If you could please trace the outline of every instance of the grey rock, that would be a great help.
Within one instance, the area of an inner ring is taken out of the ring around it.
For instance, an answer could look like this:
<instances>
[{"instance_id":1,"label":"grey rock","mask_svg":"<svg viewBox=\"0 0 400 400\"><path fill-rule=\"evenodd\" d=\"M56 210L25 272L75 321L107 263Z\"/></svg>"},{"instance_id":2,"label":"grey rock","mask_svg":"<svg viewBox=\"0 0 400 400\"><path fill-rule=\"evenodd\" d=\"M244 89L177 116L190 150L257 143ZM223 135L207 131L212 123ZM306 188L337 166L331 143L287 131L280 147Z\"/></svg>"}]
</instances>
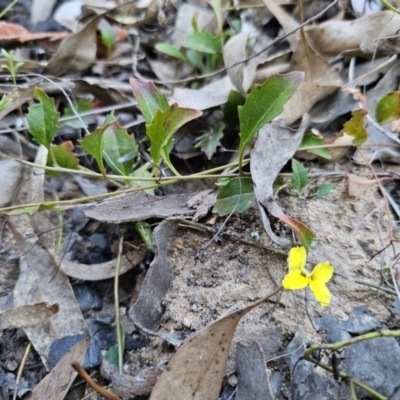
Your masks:
<instances>
[{"instance_id":1,"label":"grey rock","mask_svg":"<svg viewBox=\"0 0 400 400\"><path fill-rule=\"evenodd\" d=\"M84 283L82 284L77 284L73 286L73 289L76 299L81 310L84 313L90 310L101 310L103 306L102 301L98 293L89 285Z\"/></svg>"},{"instance_id":2,"label":"grey rock","mask_svg":"<svg viewBox=\"0 0 400 400\"><path fill-rule=\"evenodd\" d=\"M325 375L319 372L312 363L301 359L308 344L308 339L300 329L298 329L294 337L287 347L285 351L288 354L285 358L285 362L289 365L292 377L291 382L291 391L294 400L335 400L339 398L339 385Z\"/></svg>"},{"instance_id":3,"label":"grey rock","mask_svg":"<svg viewBox=\"0 0 400 400\"><path fill-rule=\"evenodd\" d=\"M341 324L342 321L338 321L336 318L327 316L325 317L316 318L315 322L319 328L319 331L322 335L324 339L327 343L333 343L345 340L351 338L350 334L345 330L343 328Z\"/></svg>"},{"instance_id":4,"label":"grey rock","mask_svg":"<svg viewBox=\"0 0 400 400\"><path fill-rule=\"evenodd\" d=\"M339 385L325 375L318 373L313 364L304 360L302 360L297 363L292 376L292 385L291 385L293 400L337 400L339 397Z\"/></svg>"},{"instance_id":5,"label":"grey rock","mask_svg":"<svg viewBox=\"0 0 400 400\"><path fill-rule=\"evenodd\" d=\"M398 343L395 338L381 338L369 340L357 343L347 347L343 353L344 360L342 368L353 378L365 384L378 392L384 396L388 397L392 400L400 400L400 383L399 379L400 373L400 348ZM357 388L356 390L358 399L368 395L366 392ZM343 381L342 386L347 386L347 383Z\"/></svg>"},{"instance_id":6,"label":"grey rock","mask_svg":"<svg viewBox=\"0 0 400 400\"><path fill-rule=\"evenodd\" d=\"M77 343L87 337L83 334L78 334L76 335L66 336L62 338L56 340L51 344L49 357L50 361L50 369L53 369L56 365L69 350ZM91 339L89 346L82 365L83 369L89 369L94 368L100 366L102 359L101 350L96 340Z\"/></svg>"}]
</instances>

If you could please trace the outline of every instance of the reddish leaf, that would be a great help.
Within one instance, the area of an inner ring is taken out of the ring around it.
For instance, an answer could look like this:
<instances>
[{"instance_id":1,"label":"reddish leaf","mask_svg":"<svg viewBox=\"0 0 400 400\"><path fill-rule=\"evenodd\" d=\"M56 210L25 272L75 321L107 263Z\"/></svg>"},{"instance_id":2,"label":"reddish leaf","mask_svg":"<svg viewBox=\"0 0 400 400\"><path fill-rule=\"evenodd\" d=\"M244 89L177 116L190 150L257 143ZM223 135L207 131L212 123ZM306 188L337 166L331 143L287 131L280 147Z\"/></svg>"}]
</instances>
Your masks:
<instances>
[{"instance_id":1,"label":"reddish leaf","mask_svg":"<svg viewBox=\"0 0 400 400\"><path fill-rule=\"evenodd\" d=\"M277 216L280 220L290 227L297 235L299 239L302 244L306 249L307 253L314 239L315 235L306 225L299 221L293 218L283 214Z\"/></svg>"},{"instance_id":2,"label":"reddish leaf","mask_svg":"<svg viewBox=\"0 0 400 400\"><path fill-rule=\"evenodd\" d=\"M56 40L60 40L70 35L70 32L52 32L32 33L19 24L4 22L6 21L0 21L0 40L14 40L24 43L30 41L42 39L46 39L47 38L54 41Z\"/></svg>"}]
</instances>

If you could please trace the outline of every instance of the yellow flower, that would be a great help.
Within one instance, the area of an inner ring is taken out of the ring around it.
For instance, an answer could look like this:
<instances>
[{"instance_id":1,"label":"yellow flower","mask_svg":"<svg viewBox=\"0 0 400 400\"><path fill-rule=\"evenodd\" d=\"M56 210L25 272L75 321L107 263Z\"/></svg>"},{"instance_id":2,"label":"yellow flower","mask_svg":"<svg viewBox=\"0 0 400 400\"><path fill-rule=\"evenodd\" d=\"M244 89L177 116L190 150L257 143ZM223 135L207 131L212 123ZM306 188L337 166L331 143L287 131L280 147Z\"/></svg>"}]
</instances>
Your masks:
<instances>
[{"instance_id":1,"label":"yellow flower","mask_svg":"<svg viewBox=\"0 0 400 400\"><path fill-rule=\"evenodd\" d=\"M310 274L305 268L307 255L305 247L295 247L290 250L288 259L289 269L289 273L284 278L282 284L283 288L289 290L296 290L305 288L309 285L311 290L314 294L315 298L319 302L321 306L328 306L331 299L331 295L329 290L325 284L332 278L334 270L333 266L328 262L323 262L316 265Z\"/></svg>"}]
</instances>

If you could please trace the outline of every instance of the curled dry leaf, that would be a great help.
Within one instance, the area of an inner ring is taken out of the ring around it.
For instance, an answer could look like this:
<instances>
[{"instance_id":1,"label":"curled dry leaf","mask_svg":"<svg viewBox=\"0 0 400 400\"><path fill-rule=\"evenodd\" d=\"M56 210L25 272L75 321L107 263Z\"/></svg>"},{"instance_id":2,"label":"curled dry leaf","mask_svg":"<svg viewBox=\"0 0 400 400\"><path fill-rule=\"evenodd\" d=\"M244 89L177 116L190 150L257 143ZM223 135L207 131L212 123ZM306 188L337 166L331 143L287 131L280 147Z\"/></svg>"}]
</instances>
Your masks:
<instances>
[{"instance_id":1,"label":"curled dry leaf","mask_svg":"<svg viewBox=\"0 0 400 400\"><path fill-rule=\"evenodd\" d=\"M215 81L196 90L192 89L180 88L175 89L171 102L177 102L181 108L191 108L199 110L203 110L218 106L226 103L228 98L229 94L234 87L228 75L223 78Z\"/></svg>"},{"instance_id":2,"label":"curled dry leaf","mask_svg":"<svg viewBox=\"0 0 400 400\"><path fill-rule=\"evenodd\" d=\"M96 44L97 36L97 26L100 15L91 20L78 32L66 38L61 44L56 54L49 62L42 74L47 75L58 76L69 71L81 71L87 69L95 61L97 48Z\"/></svg>"},{"instance_id":3,"label":"curled dry leaf","mask_svg":"<svg viewBox=\"0 0 400 400\"><path fill-rule=\"evenodd\" d=\"M282 168L293 156L299 147L304 133L308 126L309 122L308 118L305 116L300 127L296 132L283 126L283 124L273 123L268 124L260 130L252 152L250 157L251 161L250 167L252 177L254 184L254 191L264 228L271 239L280 246L284 247L289 245L288 239L276 235L272 230L268 215L269 214L277 218L279 214L284 214L274 197L273 188L273 184Z\"/></svg>"},{"instance_id":4,"label":"curled dry leaf","mask_svg":"<svg viewBox=\"0 0 400 400\"><path fill-rule=\"evenodd\" d=\"M167 247L169 238L174 232L180 221L178 220L165 220L153 231L153 240L155 247L155 257L146 275L142 288L136 301L129 311L129 316L134 322L136 321L148 329L155 329L158 325L161 319L163 313L162 306L162 301L169 290L172 278L170 269L168 268Z\"/></svg>"},{"instance_id":5,"label":"curled dry leaf","mask_svg":"<svg viewBox=\"0 0 400 400\"><path fill-rule=\"evenodd\" d=\"M286 121L288 125L295 122L305 114L309 112L316 103L337 91L342 86L342 81L336 70L331 67L327 61L320 56L310 45L304 32L301 32L300 37L290 63L289 71L303 71L305 75L304 80L297 89L294 94L284 106L284 110L280 117Z\"/></svg>"},{"instance_id":6,"label":"curled dry leaf","mask_svg":"<svg viewBox=\"0 0 400 400\"><path fill-rule=\"evenodd\" d=\"M244 68L245 64L244 62L232 68L229 68L231 66L246 59L246 46L249 32L242 32L235 36L230 39L225 45L223 51L224 62L225 66L228 70L227 72L233 84L236 88L239 93L245 96L248 88L244 89ZM255 68L253 71L255 76Z\"/></svg>"},{"instance_id":7,"label":"curled dry leaf","mask_svg":"<svg viewBox=\"0 0 400 400\"><path fill-rule=\"evenodd\" d=\"M308 39L315 49L321 54L327 56L335 56L344 53L349 57L363 57L367 58L398 54L400 51L400 37L394 33L400 29L400 15L389 10L372 14L353 20L344 21L334 20L330 20L308 29L307 34Z\"/></svg>"},{"instance_id":8,"label":"curled dry leaf","mask_svg":"<svg viewBox=\"0 0 400 400\"><path fill-rule=\"evenodd\" d=\"M51 317L57 313L59 309L59 305L57 303L50 305L45 302L40 302L33 304L27 304L22 306L7 310L0 314L0 333L4 330L10 327L18 328L23 327L31 326L43 321Z\"/></svg>"},{"instance_id":9,"label":"curled dry leaf","mask_svg":"<svg viewBox=\"0 0 400 400\"><path fill-rule=\"evenodd\" d=\"M378 180L380 182L387 180L392 180L392 178L381 178L377 180L375 179L369 179L353 174L347 174L348 180L348 192L349 196L359 197L363 195L369 188L377 184Z\"/></svg>"},{"instance_id":10,"label":"curled dry leaf","mask_svg":"<svg viewBox=\"0 0 400 400\"><path fill-rule=\"evenodd\" d=\"M59 264L62 271L67 275L74 278L89 281L94 281L108 279L115 277L115 269L117 261L116 259L103 263L87 265L89 264L82 264L70 261L56 255L55 259ZM145 257L147 253L147 248L141 244L135 252L130 252L129 257L123 256L121 258L120 271L120 275L124 274L142 261Z\"/></svg>"},{"instance_id":11,"label":"curled dry leaf","mask_svg":"<svg viewBox=\"0 0 400 400\"><path fill-rule=\"evenodd\" d=\"M171 360L154 387L150 400L174 400L179 399L204 400L217 399L220 391L232 339L240 319L247 313L260 304L279 292L282 288L279 288L261 299L237 311L232 312L220 318L195 334L180 348Z\"/></svg>"},{"instance_id":12,"label":"curled dry leaf","mask_svg":"<svg viewBox=\"0 0 400 400\"><path fill-rule=\"evenodd\" d=\"M51 371L33 390L25 399L30 400L35 400L54 399L63 400L68 391L77 374L71 366L72 362L78 362L81 364L85 356L89 343L89 338L86 338L75 344L63 357Z\"/></svg>"}]
</instances>

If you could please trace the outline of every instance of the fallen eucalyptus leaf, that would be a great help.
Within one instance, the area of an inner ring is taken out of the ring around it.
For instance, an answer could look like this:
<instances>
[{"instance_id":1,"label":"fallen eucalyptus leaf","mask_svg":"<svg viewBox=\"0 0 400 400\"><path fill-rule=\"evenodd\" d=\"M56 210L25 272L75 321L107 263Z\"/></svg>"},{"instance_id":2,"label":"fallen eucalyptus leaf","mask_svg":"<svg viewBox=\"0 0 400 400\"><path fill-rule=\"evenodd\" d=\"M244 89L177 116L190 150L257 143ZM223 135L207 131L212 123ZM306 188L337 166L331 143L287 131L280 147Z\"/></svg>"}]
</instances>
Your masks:
<instances>
[{"instance_id":1,"label":"fallen eucalyptus leaf","mask_svg":"<svg viewBox=\"0 0 400 400\"><path fill-rule=\"evenodd\" d=\"M190 199L191 195L175 194L162 197L152 196L143 192L137 192L135 193L122 195L95 205L90 209L84 211L85 216L99 221L113 223L134 222L144 220L151 218L166 218L175 215L190 215L195 213L186 206L186 202Z\"/></svg>"},{"instance_id":2,"label":"fallen eucalyptus leaf","mask_svg":"<svg viewBox=\"0 0 400 400\"><path fill-rule=\"evenodd\" d=\"M307 128L309 122L307 116L305 116L299 129L295 131L285 127L281 124L273 123L268 124L260 130L252 152L250 157L251 161L250 165L251 173L254 184L254 192L261 215L264 228L271 239L280 246L284 247L289 245L289 240L285 238L277 236L272 230L267 212L276 217L284 212L281 209L274 198L273 185L279 173L283 167L293 156L299 147L304 133Z\"/></svg>"},{"instance_id":3,"label":"fallen eucalyptus leaf","mask_svg":"<svg viewBox=\"0 0 400 400\"><path fill-rule=\"evenodd\" d=\"M72 362L77 362L82 365L89 343L89 338L85 338L72 347L49 373L42 380L25 399L30 400L56 399L61 400L65 397L69 389L77 374L71 366ZM67 320L65 322L67 325Z\"/></svg>"},{"instance_id":4,"label":"fallen eucalyptus leaf","mask_svg":"<svg viewBox=\"0 0 400 400\"><path fill-rule=\"evenodd\" d=\"M150 400L174 400L178 399L193 400L204 400L217 399L220 392L232 339L240 319L247 313L274 295L280 292L280 287L263 298L239 310L230 313L220 318L195 334L181 347L170 361L153 389Z\"/></svg>"},{"instance_id":5,"label":"fallen eucalyptus leaf","mask_svg":"<svg viewBox=\"0 0 400 400\"><path fill-rule=\"evenodd\" d=\"M55 261L60 264L60 269L67 275L74 278L89 281L94 281L108 279L115 277L115 269L117 261L116 259L104 263L94 264L84 264L73 262L59 256L55 256ZM120 271L120 275L124 274L142 261L145 257L147 253L147 249L143 244L134 252L129 252L129 258L123 255L121 258Z\"/></svg>"},{"instance_id":6,"label":"fallen eucalyptus leaf","mask_svg":"<svg viewBox=\"0 0 400 400\"><path fill-rule=\"evenodd\" d=\"M97 47L96 42L97 24L100 16L96 16L90 21L78 32L64 39L54 57L49 62L42 74L47 75L58 76L70 71L81 71L86 69L92 65L96 58Z\"/></svg>"},{"instance_id":7,"label":"fallen eucalyptus leaf","mask_svg":"<svg viewBox=\"0 0 400 400\"><path fill-rule=\"evenodd\" d=\"M51 317L57 313L59 308L57 303L50 305L45 302L40 302L33 304L28 304L13 308L7 310L0 314L0 334L4 330L10 327L18 328L31 326L43 321Z\"/></svg>"},{"instance_id":8,"label":"fallen eucalyptus leaf","mask_svg":"<svg viewBox=\"0 0 400 400\"><path fill-rule=\"evenodd\" d=\"M229 68L227 72L233 84L241 95L245 96L248 88L244 88L244 71L245 63L241 61L246 60L246 46L249 34L249 32L243 32L229 39L224 47L223 51L224 63L225 67ZM240 64L234 67L230 68L229 67L239 62L241 62ZM254 76L255 74L255 68L254 70Z\"/></svg>"},{"instance_id":9,"label":"fallen eucalyptus leaf","mask_svg":"<svg viewBox=\"0 0 400 400\"><path fill-rule=\"evenodd\" d=\"M168 266L167 247L169 238L174 232L180 221L178 220L165 220L154 230L153 235L155 250L155 257L146 275L142 288L136 301L129 311L129 315L133 322L137 321L141 325L148 329L155 329L158 325L161 319L163 312L162 305L162 301L165 295L169 290L172 278L171 272Z\"/></svg>"}]
</instances>

